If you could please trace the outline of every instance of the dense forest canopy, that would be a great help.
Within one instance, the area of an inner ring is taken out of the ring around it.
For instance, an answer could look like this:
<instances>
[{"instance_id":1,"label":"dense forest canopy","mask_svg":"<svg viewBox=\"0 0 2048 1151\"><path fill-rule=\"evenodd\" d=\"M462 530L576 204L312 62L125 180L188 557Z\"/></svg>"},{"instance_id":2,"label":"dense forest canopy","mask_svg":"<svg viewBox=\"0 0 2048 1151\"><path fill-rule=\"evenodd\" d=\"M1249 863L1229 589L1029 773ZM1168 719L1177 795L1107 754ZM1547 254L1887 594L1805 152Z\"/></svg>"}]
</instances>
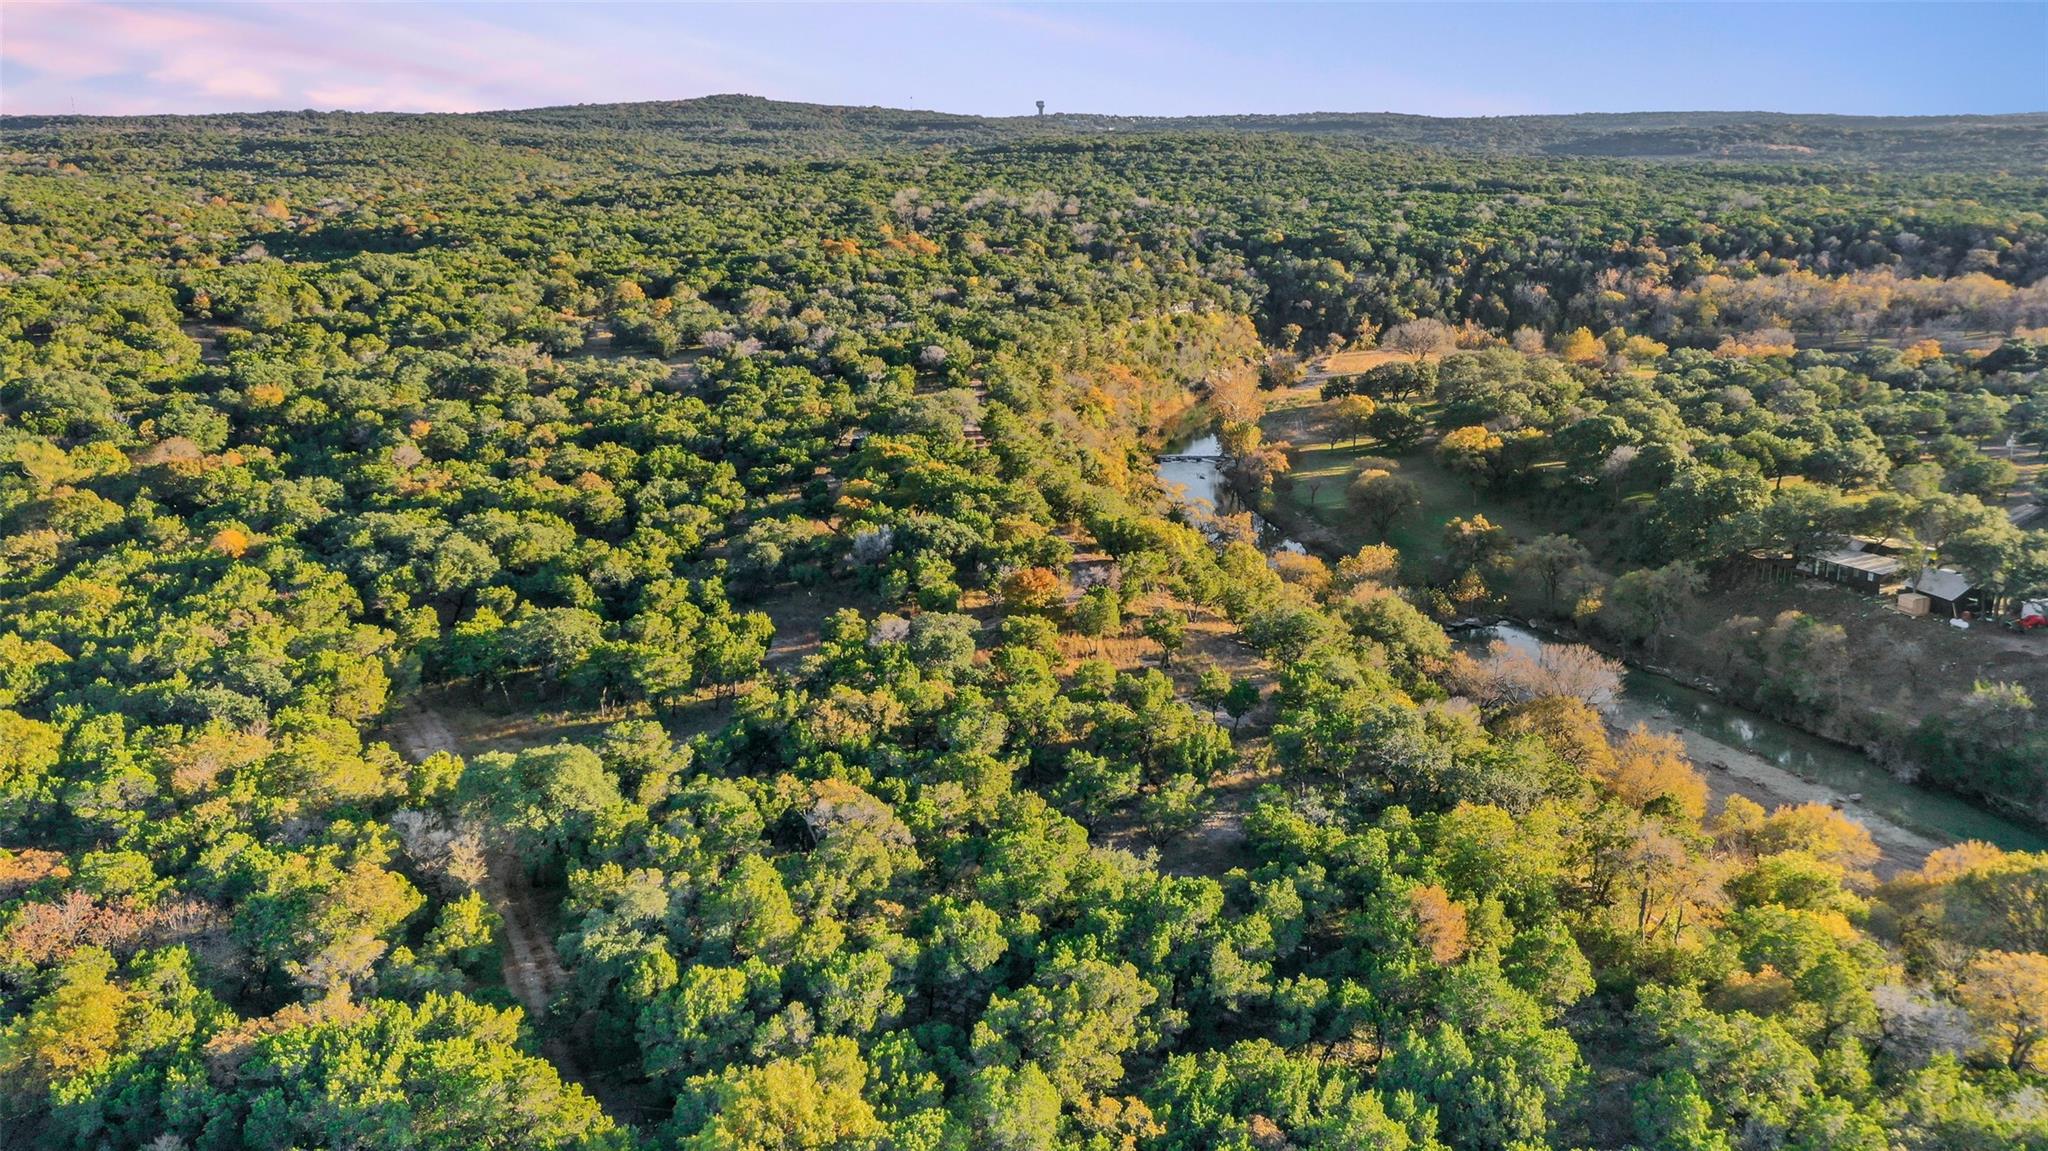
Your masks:
<instances>
[{"instance_id":1,"label":"dense forest canopy","mask_svg":"<svg viewBox=\"0 0 2048 1151\"><path fill-rule=\"evenodd\" d=\"M1840 810L1711 794L1678 736L1605 723L1620 665L1587 646L1545 660L1454 644L1440 623L1513 605L1624 654L1656 657L1703 590L1870 538L1971 573L1990 610L2048 593L2048 536L2014 522L2022 446L2048 442L2048 119L1671 114L1452 121L1386 116L980 119L719 99L455 116L290 113L182 118L0 118L0 1128L0 1144L58 1148L1317 1149L2048 1149L2048 856L1961 842L1902 861ZM2048 819L2048 740L2023 675L1955 685L1958 718L1889 725L1852 707L1839 626L1792 611L1726 620L1719 676L1733 697L1873 745L2009 815ZM1213 420L1242 493L1268 512L1301 495L1336 519L1311 552L1262 552L1249 517L1205 514L1160 490L1146 449ZM1322 501L1260 419L1298 409L1362 452ZM1422 545L1402 535L1432 476L1563 529L1525 538L1462 511Z\"/></svg>"}]
</instances>

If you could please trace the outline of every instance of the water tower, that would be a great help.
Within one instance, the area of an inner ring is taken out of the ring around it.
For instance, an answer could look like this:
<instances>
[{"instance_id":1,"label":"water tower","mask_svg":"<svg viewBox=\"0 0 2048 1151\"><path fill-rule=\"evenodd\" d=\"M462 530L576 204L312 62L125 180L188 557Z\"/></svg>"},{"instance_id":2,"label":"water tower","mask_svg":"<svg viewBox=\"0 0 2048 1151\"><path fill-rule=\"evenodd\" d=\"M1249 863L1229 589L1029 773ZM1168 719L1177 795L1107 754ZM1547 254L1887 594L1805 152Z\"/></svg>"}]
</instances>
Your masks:
<instances>
[{"instance_id":1,"label":"water tower","mask_svg":"<svg viewBox=\"0 0 2048 1151\"><path fill-rule=\"evenodd\" d=\"M1037 115L1041 117L1045 114L1045 101L1041 99L1036 101Z\"/></svg>"}]
</instances>

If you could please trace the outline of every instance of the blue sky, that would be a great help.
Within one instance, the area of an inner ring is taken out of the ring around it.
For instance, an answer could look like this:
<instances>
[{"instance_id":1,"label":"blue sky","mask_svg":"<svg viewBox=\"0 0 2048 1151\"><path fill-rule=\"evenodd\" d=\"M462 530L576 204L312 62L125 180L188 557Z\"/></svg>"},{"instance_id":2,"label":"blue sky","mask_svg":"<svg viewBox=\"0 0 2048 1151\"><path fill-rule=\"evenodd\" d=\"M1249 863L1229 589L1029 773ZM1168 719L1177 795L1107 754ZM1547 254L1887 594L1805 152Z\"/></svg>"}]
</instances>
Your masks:
<instances>
[{"instance_id":1,"label":"blue sky","mask_svg":"<svg viewBox=\"0 0 2048 1151\"><path fill-rule=\"evenodd\" d=\"M1145 114L1323 111L1394 111L1444 115L1718 109L1890 114L2048 111L2048 3L1966 4L1168 4L780 5L325 3L151 4L5 2L0 8L0 113L117 113L320 109L455 111L744 93L784 99L1019 115L1044 98L1050 110Z\"/></svg>"}]
</instances>

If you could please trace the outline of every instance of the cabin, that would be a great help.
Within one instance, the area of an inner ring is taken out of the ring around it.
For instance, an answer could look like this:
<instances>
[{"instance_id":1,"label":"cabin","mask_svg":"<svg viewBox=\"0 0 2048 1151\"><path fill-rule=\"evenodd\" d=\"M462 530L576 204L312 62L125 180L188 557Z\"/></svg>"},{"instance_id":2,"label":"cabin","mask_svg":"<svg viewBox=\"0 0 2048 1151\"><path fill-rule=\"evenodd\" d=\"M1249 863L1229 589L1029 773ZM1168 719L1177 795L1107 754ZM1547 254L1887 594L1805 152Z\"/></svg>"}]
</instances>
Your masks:
<instances>
[{"instance_id":1,"label":"cabin","mask_svg":"<svg viewBox=\"0 0 2048 1151\"><path fill-rule=\"evenodd\" d=\"M1977 610L1981 599L1971 578L1961 572L1950 569L1930 567L1922 570L1910 582L1911 591L1927 598L1929 613L1955 619L1965 612Z\"/></svg>"}]
</instances>

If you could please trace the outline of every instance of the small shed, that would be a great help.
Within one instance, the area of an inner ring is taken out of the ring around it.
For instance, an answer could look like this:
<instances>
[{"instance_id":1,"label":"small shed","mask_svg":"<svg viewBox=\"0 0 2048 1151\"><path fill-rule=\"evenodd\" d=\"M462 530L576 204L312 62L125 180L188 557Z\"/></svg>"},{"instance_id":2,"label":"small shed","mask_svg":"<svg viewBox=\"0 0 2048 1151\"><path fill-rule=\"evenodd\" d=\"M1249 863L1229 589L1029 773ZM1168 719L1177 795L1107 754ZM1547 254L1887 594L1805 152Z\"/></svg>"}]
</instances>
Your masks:
<instances>
[{"instance_id":1,"label":"small shed","mask_svg":"<svg viewBox=\"0 0 2048 1151\"><path fill-rule=\"evenodd\" d=\"M1925 616L1929 614L1931 605L1929 598L1925 595L1914 591L1904 591L1899 594L1897 606L1903 613L1913 616Z\"/></svg>"},{"instance_id":2,"label":"small shed","mask_svg":"<svg viewBox=\"0 0 2048 1151\"><path fill-rule=\"evenodd\" d=\"M1966 610L1973 610L1977 605L1976 589L1972 580L1962 572L1944 568L1926 568L1916 575L1910 583L1911 590L1927 597L1933 612L1955 618Z\"/></svg>"}]
</instances>

